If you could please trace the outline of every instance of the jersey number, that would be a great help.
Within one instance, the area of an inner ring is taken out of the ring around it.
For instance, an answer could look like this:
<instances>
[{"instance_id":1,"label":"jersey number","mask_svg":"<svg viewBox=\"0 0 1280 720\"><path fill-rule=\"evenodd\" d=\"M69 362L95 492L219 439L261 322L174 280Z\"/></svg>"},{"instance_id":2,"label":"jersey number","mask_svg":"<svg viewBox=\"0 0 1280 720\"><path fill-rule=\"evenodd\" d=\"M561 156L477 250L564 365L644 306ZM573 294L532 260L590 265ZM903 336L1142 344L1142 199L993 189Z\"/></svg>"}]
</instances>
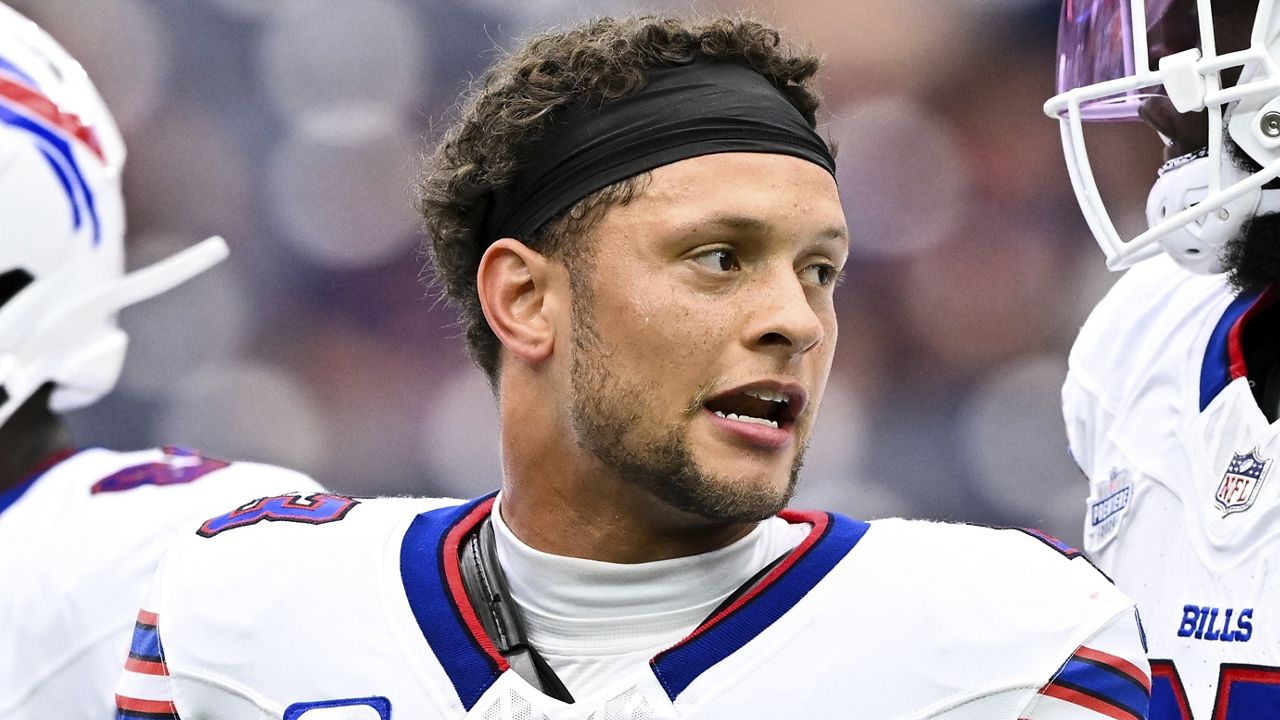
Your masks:
<instances>
[{"instance_id":1,"label":"jersey number","mask_svg":"<svg viewBox=\"0 0 1280 720\"><path fill-rule=\"evenodd\" d=\"M1210 720L1262 720L1277 717L1277 710L1280 706L1280 668L1241 664L1221 664L1214 707ZM1193 720L1185 690L1176 667L1171 660L1150 660L1152 675L1152 689L1149 720Z\"/></svg>"},{"instance_id":2,"label":"jersey number","mask_svg":"<svg viewBox=\"0 0 1280 720\"><path fill-rule=\"evenodd\" d=\"M230 512L210 519L197 530L197 534L203 537L211 537L228 530L255 524L262 521L282 521L312 524L323 524L341 520L359 501L349 497L327 493L315 493L305 497L298 495L285 495L261 498Z\"/></svg>"},{"instance_id":3,"label":"jersey number","mask_svg":"<svg viewBox=\"0 0 1280 720\"><path fill-rule=\"evenodd\" d=\"M175 446L168 446L163 449L164 456L160 461L128 467L96 482L90 489L90 494L121 492L147 485L163 486L189 483L216 470L227 467L229 463L204 457L194 450Z\"/></svg>"}]
</instances>

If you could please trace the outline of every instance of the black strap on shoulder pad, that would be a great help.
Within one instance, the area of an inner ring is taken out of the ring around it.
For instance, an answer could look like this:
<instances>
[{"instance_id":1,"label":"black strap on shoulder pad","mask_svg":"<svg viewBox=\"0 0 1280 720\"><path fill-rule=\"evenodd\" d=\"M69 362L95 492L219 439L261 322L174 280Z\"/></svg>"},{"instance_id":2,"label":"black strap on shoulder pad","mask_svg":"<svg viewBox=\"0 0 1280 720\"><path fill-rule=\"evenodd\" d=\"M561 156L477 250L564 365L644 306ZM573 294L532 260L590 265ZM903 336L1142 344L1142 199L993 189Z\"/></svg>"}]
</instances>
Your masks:
<instances>
[{"instance_id":1,"label":"black strap on shoulder pad","mask_svg":"<svg viewBox=\"0 0 1280 720\"><path fill-rule=\"evenodd\" d=\"M574 703L573 697L554 671L528 641L516 604L511 596L505 576L497 560L493 527L489 518L485 518L474 531L465 538L460 549L460 564L464 588L486 634L517 674L550 697L569 703Z\"/></svg>"}]
</instances>

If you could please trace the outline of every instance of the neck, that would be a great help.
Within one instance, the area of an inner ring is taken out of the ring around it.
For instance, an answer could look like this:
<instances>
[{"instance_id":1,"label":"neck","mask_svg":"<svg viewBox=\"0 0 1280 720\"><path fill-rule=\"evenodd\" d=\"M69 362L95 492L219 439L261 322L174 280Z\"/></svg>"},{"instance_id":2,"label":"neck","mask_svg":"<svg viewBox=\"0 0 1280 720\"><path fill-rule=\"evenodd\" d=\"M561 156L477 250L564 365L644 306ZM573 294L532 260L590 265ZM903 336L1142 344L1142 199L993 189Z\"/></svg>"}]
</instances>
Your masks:
<instances>
[{"instance_id":1,"label":"neck","mask_svg":"<svg viewBox=\"0 0 1280 720\"><path fill-rule=\"evenodd\" d=\"M670 508L643 490L618 486L617 480L602 476L583 477L559 469L546 474L528 477L527 482L508 474L503 483L503 518L514 534L532 548L549 554L615 563L642 563L700 554L724 547L748 534L757 523L730 523L710 521Z\"/></svg>"},{"instance_id":2,"label":"neck","mask_svg":"<svg viewBox=\"0 0 1280 720\"><path fill-rule=\"evenodd\" d=\"M519 399L506 395L502 403L502 440L504 467L502 511L505 523L520 540L536 550L556 555L617 563L641 563L699 554L719 549L747 535L758 523L739 523L710 520L673 508L644 489L619 478L616 473L578 445L568 419L548 417L547 410L564 404L530 396Z\"/></svg>"},{"instance_id":3,"label":"neck","mask_svg":"<svg viewBox=\"0 0 1280 720\"><path fill-rule=\"evenodd\" d=\"M47 388L35 393L0 429L0 492L13 487L28 479L38 471L45 460L57 453L71 450L73 446L68 429L62 419L48 409L48 398L52 388Z\"/></svg>"}]
</instances>

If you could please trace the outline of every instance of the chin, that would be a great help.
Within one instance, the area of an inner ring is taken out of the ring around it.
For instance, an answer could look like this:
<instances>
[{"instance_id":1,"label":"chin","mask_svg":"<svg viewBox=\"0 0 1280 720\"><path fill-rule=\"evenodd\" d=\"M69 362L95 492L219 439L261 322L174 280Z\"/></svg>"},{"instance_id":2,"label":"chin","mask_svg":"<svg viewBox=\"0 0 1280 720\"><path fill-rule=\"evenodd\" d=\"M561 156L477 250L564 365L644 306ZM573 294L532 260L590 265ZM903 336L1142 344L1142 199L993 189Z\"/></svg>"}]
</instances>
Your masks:
<instances>
[{"instance_id":1,"label":"chin","mask_svg":"<svg viewBox=\"0 0 1280 720\"><path fill-rule=\"evenodd\" d=\"M772 516L787 506L793 496L800 468L792 452L765 460L740 451L729 457L707 458L698 463L703 486L693 493L699 497L697 504L702 506L699 514L710 519L741 521L759 521Z\"/></svg>"},{"instance_id":2,"label":"chin","mask_svg":"<svg viewBox=\"0 0 1280 720\"><path fill-rule=\"evenodd\" d=\"M712 460L701 465L708 476L718 479L718 483L737 487L746 492L765 494L770 493L781 495L787 493L792 484L792 458L771 458L765 461L744 454L737 457L720 462Z\"/></svg>"}]
</instances>

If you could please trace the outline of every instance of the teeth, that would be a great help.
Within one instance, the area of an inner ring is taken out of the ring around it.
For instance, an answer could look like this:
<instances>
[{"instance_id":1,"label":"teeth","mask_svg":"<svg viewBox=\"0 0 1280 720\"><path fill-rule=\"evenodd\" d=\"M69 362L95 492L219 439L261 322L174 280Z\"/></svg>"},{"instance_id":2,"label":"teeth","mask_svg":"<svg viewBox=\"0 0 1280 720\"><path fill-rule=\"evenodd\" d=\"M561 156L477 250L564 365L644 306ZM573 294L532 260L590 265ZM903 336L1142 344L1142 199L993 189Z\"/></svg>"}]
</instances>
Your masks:
<instances>
[{"instance_id":1,"label":"teeth","mask_svg":"<svg viewBox=\"0 0 1280 720\"><path fill-rule=\"evenodd\" d=\"M767 390L750 390L743 393L749 396L759 399L772 402L784 403L788 402L786 397L783 393Z\"/></svg>"},{"instance_id":2,"label":"teeth","mask_svg":"<svg viewBox=\"0 0 1280 720\"><path fill-rule=\"evenodd\" d=\"M719 411L713 411L717 416L731 420L751 424L763 425L775 429L779 427L775 421L764 418L760 418L732 413L726 413Z\"/></svg>"}]
</instances>

